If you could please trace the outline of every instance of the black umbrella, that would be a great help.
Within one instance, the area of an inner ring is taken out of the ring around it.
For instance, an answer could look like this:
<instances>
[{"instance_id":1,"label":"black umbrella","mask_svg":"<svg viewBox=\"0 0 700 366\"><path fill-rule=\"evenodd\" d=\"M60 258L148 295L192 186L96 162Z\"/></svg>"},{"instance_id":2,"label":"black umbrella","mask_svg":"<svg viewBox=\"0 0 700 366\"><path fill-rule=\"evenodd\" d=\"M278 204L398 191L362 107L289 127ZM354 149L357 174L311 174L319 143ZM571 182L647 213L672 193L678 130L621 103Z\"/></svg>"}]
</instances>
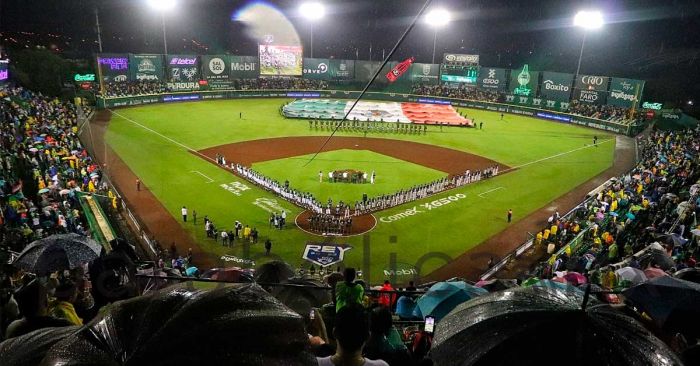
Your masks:
<instances>
[{"instance_id":1,"label":"black umbrella","mask_svg":"<svg viewBox=\"0 0 700 366\"><path fill-rule=\"evenodd\" d=\"M318 308L332 301L331 296L331 292L323 285L317 281L306 279L294 278L285 284L288 286L277 286L272 289L272 295L284 304L302 316L307 316L310 312L311 308Z\"/></svg>"},{"instance_id":2,"label":"black umbrella","mask_svg":"<svg viewBox=\"0 0 700 366\"><path fill-rule=\"evenodd\" d=\"M28 365L26 358L5 362L4 355L24 354L32 356L32 360L41 360L42 365L164 365L203 365L298 366L317 365L315 358L304 350L309 342L302 318L273 298L257 285L251 284L229 286L211 290L195 289L193 283L174 286L162 291L114 303L108 307L89 323L71 334L59 333L61 328L44 328L17 338L15 342L0 344L0 361L3 366ZM60 341L47 347L31 342L40 332L63 337Z\"/></svg>"},{"instance_id":3,"label":"black umbrella","mask_svg":"<svg viewBox=\"0 0 700 366\"><path fill-rule=\"evenodd\" d=\"M644 268L650 265L657 266L663 270L666 271L676 266L676 264L673 260L665 251L655 249L651 249L640 261L640 262Z\"/></svg>"},{"instance_id":4,"label":"black umbrella","mask_svg":"<svg viewBox=\"0 0 700 366\"><path fill-rule=\"evenodd\" d=\"M102 246L92 239L81 235L70 233L72 234L57 234L33 242L27 246L13 264L22 269L41 275L45 275L57 271L72 269L78 267L99 257L102 250Z\"/></svg>"},{"instance_id":5,"label":"black umbrella","mask_svg":"<svg viewBox=\"0 0 700 366\"><path fill-rule=\"evenodd\" d=\"M673 276L680 279L700 284L700 268L686 268L676 272Z\"/></svg>"},{"instance_id":6,"label":"black umbrella","mask_svg":"<svg viewBox=\"0 0 700 366\"><path fill-rule=\"evenodd\" d=\"M648 315L663 330L673 335L678 331L688 335L700 335L700 284L695 283L668 276L661 276L623 291L627 304Z\"/></svg>"},{"instance_id":7,"label":"black umbrella","mask_svg":"<svg viewBox=\"0 0 700 366\"><path fill-rule=\"evenodd\" d=\"M282 283L287 282L290 277L294 276L294 270L290 265L282 261L276 260L265 263L255 270L255 280L259 283Z\"/></svg>"},{"instance_id":8,"label":"black umbrella","mask_svg":"<svg viewBox=\"0 0 700 366\"><path fill-rule=\"evenodd\" d=\"M668 347L632 318L621 313L608 305L591 302L584 311L581 306L584 295L581 291L564 288L534 286L525 288L515 288L478 297L460 305L444 318L437 326L431 355L436 365L539 365L551 363L560 363L568 365L682 365L678 359Z\"/></svg>"}]
</instances>

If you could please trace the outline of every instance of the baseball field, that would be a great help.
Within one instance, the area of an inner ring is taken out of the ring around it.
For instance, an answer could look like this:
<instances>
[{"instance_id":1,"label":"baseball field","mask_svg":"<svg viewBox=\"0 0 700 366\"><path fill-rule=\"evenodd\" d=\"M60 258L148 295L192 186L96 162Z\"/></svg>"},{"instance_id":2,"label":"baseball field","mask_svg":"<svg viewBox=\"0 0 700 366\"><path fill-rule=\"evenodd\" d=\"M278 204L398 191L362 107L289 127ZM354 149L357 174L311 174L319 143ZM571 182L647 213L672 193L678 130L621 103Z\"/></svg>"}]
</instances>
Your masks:
<instances>
[{"instance_id":1,"label":"baseball field","mask_svg":"<svg viewBox=\"0 0 700 366\"><path fill-rule=\"evenodd\" d=\"M205 265L223 266L259 264L274 258L281 258L298 267L310 266L302 257L307 242L329 242L349 245L343 264L361 268L366 282L375 283L382 281L390 268L397 268L402 273L425 276L538 210L546 209L549 203L611 167L615 150L615 137L602 132L570 125L520 116L465 109L459 110L483 125L483 129L429 126L426 133L414 134L387 132L366 134L358 131L339 131L314 160L309 160L330 133L329 129L311 128L307 120L285 119L278 111L287 99L248 99L153 105L113 110L104 134L107 171L113 178L119 175L118 188L143 221L149 223L156 215L164 223L147 228L157 239L159 234L185 251L190 245ZM300 230L293 221L303 210L233 174L212 162L216 154L223 154L229 162L242 163L271 178L313 195L323 202L329 198L351 202L360 200L363 194L375 197L470 169L480 169L497 164L502 168L498 176L374 214L374 222L366 228L367 234L348 237L323 238ZM203 222L205 215L221 229L231 229L236 220L259 230L259 244L226 246L206 237ZM319 182L319 173L345 169L377 173L376 184L362 184ZM287 210L288 224L282 231L269 227L270 212ZM262 243L269 237L273 244L271 255L265 257ZM183 222L180 211L184 205L191 211L188 223ZM142 183L142 191L137 191L131 177L138 177ZM488 258L474 260L473 266L483 268ZM223 255L244 260L236 263L221 260ZM514 211L513 224L506 221L508 208ZM192 223L192 209L197 211L198 222ZM598 136L598 146L592 145L594 135ZM512 247L520 243L498 243ZM171 245L160 238L162 247Z\"/></svg>"}]
</instances>

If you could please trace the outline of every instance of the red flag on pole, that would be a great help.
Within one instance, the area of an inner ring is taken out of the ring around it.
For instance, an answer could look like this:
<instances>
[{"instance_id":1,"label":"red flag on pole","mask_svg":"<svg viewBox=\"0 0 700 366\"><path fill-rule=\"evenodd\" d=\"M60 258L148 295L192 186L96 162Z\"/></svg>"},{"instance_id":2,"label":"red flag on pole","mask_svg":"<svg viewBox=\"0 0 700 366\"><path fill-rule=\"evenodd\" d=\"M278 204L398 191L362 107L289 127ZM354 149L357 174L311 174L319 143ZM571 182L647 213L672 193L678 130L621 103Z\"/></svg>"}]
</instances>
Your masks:
<instances>
[{"instance_id":1,"label":"red flag on pole","mask_svg":"<svg viewBox=\"0 0 700 366\"><path fill-rule=\"evenodd\" d=\"M414 61L414 56L396 65L390 72L386 74L386 78L391 82L395 81L408 70L411 65Z\"/></svg>"}]
</instances>

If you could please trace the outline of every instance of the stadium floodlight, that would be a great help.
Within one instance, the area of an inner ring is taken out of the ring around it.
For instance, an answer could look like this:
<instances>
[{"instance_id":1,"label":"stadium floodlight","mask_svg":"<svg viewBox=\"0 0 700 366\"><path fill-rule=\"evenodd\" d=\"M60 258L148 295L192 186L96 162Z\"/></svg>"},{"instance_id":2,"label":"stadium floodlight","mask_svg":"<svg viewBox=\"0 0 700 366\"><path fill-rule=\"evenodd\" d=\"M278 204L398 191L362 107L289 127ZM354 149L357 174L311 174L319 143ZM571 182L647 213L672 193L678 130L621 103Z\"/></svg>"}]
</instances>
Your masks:
<instances>
[{"instance_id":1,"label":"stadium floodlight","mask_svg":"<svg viewBox=\"0 0 700 366\"><path fill-rule=\"evenodd\" d=\"M578 76L579 75L583 51L584 49L587 31L599 29L603 26L604 22L602 13L600 11L590 10L582 10L577 13L574 17L573 26L581 28L585 31L584 32L576 73L575 75Z\"/></svg>"},{"instance_id":2,"label":"stadium floodlight","mask_svg":"<svg viewBox=\"0 0 700 366\"><path fill-rule=\"evenodd\" d=\"M432 63L435 64L435 55L436 51L437 35L438 29L443 27L447 25L450 21L451 17L450 13L446 10L441 8L436 8L438 9L433 9L426 14L424 18L425 23L434 28L434 37L432 59Z\"/></svg>"},{"instance_id":3,"label":"stadium floodlight","mask_svg":"<svg viewBox=\"0 0 700 366\"><path fill-rule=\"evenodd\" d=\"M166 31L165 18L165 13L174 9L176 4L176 0L147 0L149 6L156 10L156 11L160 12L161 16L163 37L164 47L164 54L166 55L168 54L167 43Z\"/></svg>"},{"instance_id":4,"label":"stadium floodlight","mask_svg":"<svg viewBox=\"0 0 700 366\"><path fill-rule=\"evenodd\" d=\"M309 21L310 25L310 57L313 58L313 31L314 23L319 20L325 16L325 9L324 5L318 2L308 2L302 4L299 9L300 14Z\"/></svg>"}]
</instances>

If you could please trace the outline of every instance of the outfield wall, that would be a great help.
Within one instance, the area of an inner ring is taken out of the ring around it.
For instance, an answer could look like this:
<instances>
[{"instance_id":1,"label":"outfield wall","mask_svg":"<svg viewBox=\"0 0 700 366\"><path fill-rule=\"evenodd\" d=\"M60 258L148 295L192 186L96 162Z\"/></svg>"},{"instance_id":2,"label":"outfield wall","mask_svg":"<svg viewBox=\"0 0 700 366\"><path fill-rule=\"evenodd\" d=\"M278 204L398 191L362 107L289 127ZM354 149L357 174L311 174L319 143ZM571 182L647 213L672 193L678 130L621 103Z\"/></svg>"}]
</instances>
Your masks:
<instances>
[{"instance_id":1,"label":"outfield wall","mask_svg":"<svg viewBox=\"0 0 700 366\"><path fill-rule=\"evenodd\" d=\"M542 109L531 106L479 101L396 93L366 92L365 99L389 101L440 104L449 104L455 107L473 108L497 112L521 115L564 123L569 123L630 136L634 136L643 130L643 125L624 124L615 122L591 118L555 111ZM104 98L97 97L97 108L112 108L143 105L157 103L225 99L262 98L331 98L354 99L361 95L358 91L323 90L317 91L271 90L259 91L232 90L223 91L182 92L143 96ZM532 103L528 99L527 103Z\"/></svg>"}]
</instances>

